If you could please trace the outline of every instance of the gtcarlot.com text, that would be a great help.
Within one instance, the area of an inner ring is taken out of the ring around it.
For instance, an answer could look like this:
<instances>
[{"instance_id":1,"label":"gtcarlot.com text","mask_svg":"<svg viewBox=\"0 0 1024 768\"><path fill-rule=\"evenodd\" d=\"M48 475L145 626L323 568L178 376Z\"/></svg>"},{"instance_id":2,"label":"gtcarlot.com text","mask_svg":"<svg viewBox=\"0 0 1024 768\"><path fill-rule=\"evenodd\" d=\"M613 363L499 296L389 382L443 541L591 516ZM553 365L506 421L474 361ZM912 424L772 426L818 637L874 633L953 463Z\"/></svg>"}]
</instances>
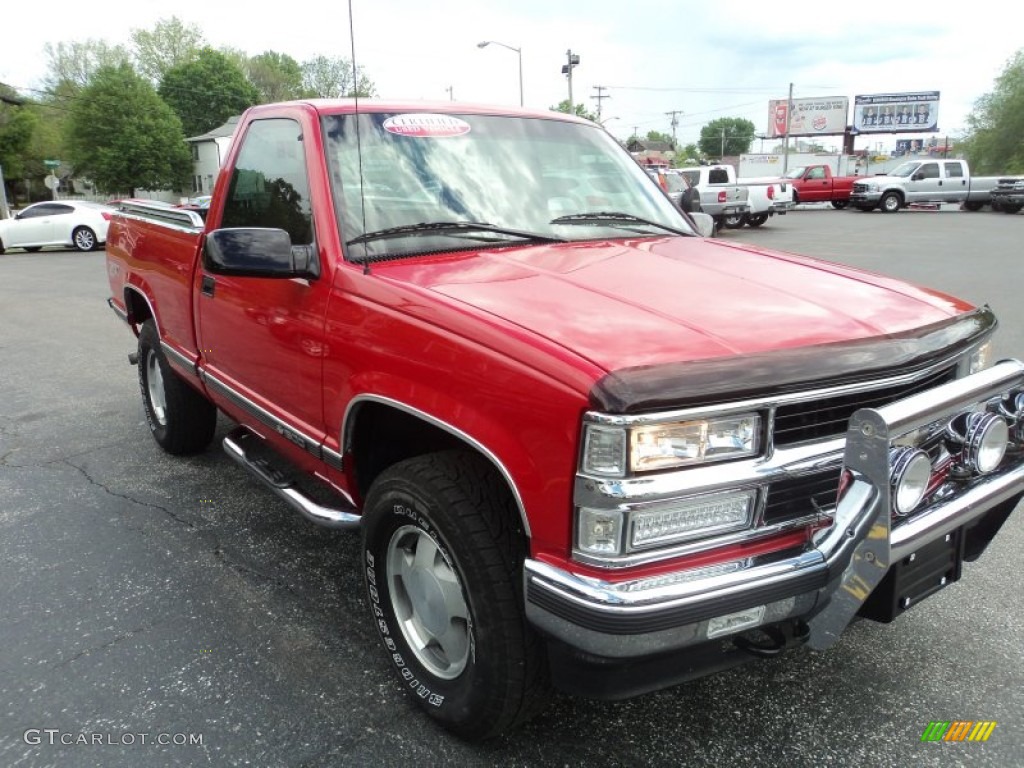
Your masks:
<instances>
[{"instance_id":1,"label":"gtcarlot.com text","mask_svg":"<svg viewBox=\"0 0 1024 768\"><path fill-rule=\"evenodd\" d=\"M100 746L165 745L183 746L187 745L200 746L204 745L204 735L200 733L168 733L162 732L154 734L148 732L100 733L70 732L49 728L32 728L25 730L23 736L24 742L29 745L85 745Z\"/></svg>"}]
</instances>

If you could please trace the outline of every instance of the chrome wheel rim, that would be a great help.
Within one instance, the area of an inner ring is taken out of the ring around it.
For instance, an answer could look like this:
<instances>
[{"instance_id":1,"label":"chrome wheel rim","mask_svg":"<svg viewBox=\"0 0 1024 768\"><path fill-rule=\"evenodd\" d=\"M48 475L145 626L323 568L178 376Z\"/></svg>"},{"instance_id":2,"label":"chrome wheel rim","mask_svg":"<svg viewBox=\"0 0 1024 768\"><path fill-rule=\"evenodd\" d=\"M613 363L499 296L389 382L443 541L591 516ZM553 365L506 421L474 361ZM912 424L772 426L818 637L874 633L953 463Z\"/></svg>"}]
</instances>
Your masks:
<instances>
[{"instance_id":1,"label":"chrome wheel rim","mask_svg":"<svg viewBox=\"0 0 1024 768\"><path fill-rule=\"evenodd\" d=\"M146 363L146 373L148 397L154 417L160 426L166 426L166 399L162 374L156 352L152 349L147 352Z\"/></svg>"},{"instance_id":2,"label":"chrome wheel rim","mask_svg":"<svg viewBox=\"0 0 1024 768\"><path fill-rule=\"evenodd\" d=\"M456 678L465 668L469 658L471 643L469 612L458 577L433 538L419 527L403 526L392 535L387 552L388 583L391 605L406 643L421 664L436 677L448 680Z\"/></svg>"},{"instance_id":3,"label":"chrome wheel rim","mask_svg":"<svg viewBox=\"0 0 1024 768\"><path fill-rule=\"evenodd\" d=\"M95 243L93 235L89 230L81 229L75 233L75 242L78 247L83 250L89 250L93 247Z\"/></svg>"}]
</instances>

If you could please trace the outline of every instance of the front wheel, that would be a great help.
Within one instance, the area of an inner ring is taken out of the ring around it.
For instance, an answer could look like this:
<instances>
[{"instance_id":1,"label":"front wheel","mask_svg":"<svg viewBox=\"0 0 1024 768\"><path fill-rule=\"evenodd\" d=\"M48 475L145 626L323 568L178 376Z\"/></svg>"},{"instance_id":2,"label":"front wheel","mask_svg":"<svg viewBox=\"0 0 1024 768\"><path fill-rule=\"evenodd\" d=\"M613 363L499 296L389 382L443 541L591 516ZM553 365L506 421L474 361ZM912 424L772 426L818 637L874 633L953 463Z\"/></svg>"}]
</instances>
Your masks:
<instances>
[{"instance_id":1,"label":"front wheel","mask_svg":"<svg viewBox=\"0 0 1024 768\"><path fill-rule=\"evenodd\" d=\"M871 205L856 205L855 207L859 210L863 212L869 212L873 210L875 206Z\"/></svg>"},{"instance_id":2,"label":"front wheel","mask_svg":"<svg viewBox=\"0 0 1024 768\"><path fill-rule=\"evenodd\" d=\"M884 194L881 199L879 205L882 211L886 213L894 213L899 211L902 206L902 202L898 194L892 192Z\"/></svg>"},{"instance_id":3,"label":"front wheel","mask_svg":"<svg viewBox=\"0 0 1024 768\"><path fill-rule=\"evenodd\" d=\"M844 200L834 200L830 202L834 208L838 210L842 210L848 207L850 201Z\"/></svg>"},{"instance_id":4,"label":"front wheel","mask_svg":"<svg viewBox=\"0 0 1024 768\"><path fill-rule=\"evenodd\" d=\"M724 227L732 229L737 229L743 226L747 217L747 214L732 214L723 216L722 223Z\"/></svg>"},{"instance_id":5,"label":"front wheel","mask_svg":"<svg viewBox=\"0 0 1024 768\"><path fill-rule=\"evenodd\" d=\"M984 204L980 202L976 201L967 201L963 203L964 209L971 212L976 212L981 210Z\"/></svg>"},{"instance_id":6,"label":"front wheel","mask_svg":"<svg viewBox=\"0 0 1024 768\"><path fill-rule=\"evenodd\" d=\"M96 248L97 243L96 234L88 227L82 226L75 229L72 234L72 241L75 248L79 251L85 252L90 251Z\"/></svg>"},{"instance_id":7,"label":"front wheel","mask_svg":"<svg viewBox=\"0 0 1024 768\"><path fill-rule=\"evenodd\" d=\"M391 663L418 706L447 729L464 738L476 740L494 736L529 719L545 704L549 687L547 666L540 641L526 621L522 608L521 568L525 554L525 539L520 528L518 510L502 480L483 458L468 452L451 451L410 458L384 471L373 484L366 499L362 529L366 586L370 609Z\"/></svg>"},{"instance_id":8,"label":"front wheel","mask_svg":"<svg viewBox=\"0 0 1024 768\"><path fill-rule=\"evenodd\" d=\"M1001 209L1004 213L1015 214L1019 212L1024 208L1021 204L1013 203L1002 203Z\"/></svg>"},{"instance_id":9,"label":"front wheel","mask_svg":"<svg viewBox=\"0 0 1024 768\"><path fill-rule=\"evenodd\" d=\"M138 342L138 376L147 422L155 440L164 450L173 455L187 455L201 452L206 449L212 440L216 426L217 409L213 404L179 377L170 366L162 350L154 321L149 319L141 326Z\"/></svg>"},{"instance_id":10,"label":"front wheel","mask_svg":"<svg viewBox=\"0 0 1024 768\"><path fill-rule=\"evenodd\" d=\"M769 217L767 213L762 213L749 216L746 222L749 227L756 228L761 226L767 222Z\"/></svg>"}]
</instances>

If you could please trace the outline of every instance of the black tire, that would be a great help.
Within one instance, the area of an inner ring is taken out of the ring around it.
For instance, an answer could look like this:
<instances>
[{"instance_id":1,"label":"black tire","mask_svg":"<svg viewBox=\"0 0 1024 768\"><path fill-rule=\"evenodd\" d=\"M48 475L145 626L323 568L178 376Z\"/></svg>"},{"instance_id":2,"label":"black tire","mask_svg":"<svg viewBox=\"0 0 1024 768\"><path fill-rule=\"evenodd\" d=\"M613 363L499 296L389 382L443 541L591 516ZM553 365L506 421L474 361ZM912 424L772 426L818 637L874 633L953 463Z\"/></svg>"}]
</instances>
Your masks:
<instances>
[{"instance_id":1,"label":"black tire","mask_svg":"<svg viewBox=\"0 0 1024 768\"><path fill-rule=\"evenodd\" d=\"M842 210L848 207L850 201L846 200L834 200L830 202L834 208L838 210Z\"/></svg>"},{"instance_id":2,"label":"black tire","mask_svg":"<svg viewBox=\"0 0 1024 768\"><path fill-rule=\"evenodd\" d=\"M25 247L24 251L28 252L33 253L37 252L41 250L41 246L34 246L30 247Z\"/></svg>"},{"instance_id":3,"label":"black tire","mask_svg":"<svg viewBox=\"0 0 1024 768\"><path fill-rule=\"evenodd\" d=\"M793 192L792 201L794 205L796 205L800 203L799 195L796 189L794 189Z\"/></svg>"},{"instance_id":4,"label":"black tire","mask_svg":"<svg viewBox=\"0 0 1024 768\"><path fill-rule=\"evenodd\" d=\"M965 201L963 204L963 208L968 211L975 212L980 211L985 203L974 201Z\"/></svg>"},{"instance_id":5,"label":"black tire","mask_svg":"<svg viewBox=\"0 0 1024 768\"><path fill-rule=\"evenodd\" d=\"M387 654L416 704L441 725L464 739L477 740L495 736L528 720L543 708L551 686L542 643L528 623L522 609L522 564L527 550L516 506L502 480L484 459L469 452L451 451L410 458L387 469L373 483L365 503L362 532L368 602ZM417 650L409 642L415 637Z\"/></svg>"},{"instance_id":6,"label":"black tire","mask_svg":"<svg viewBox=\"0 0 1024 768\"><path fill-rule=\"evenodd\" d=\"M898 193L892 192L888 192L883 195L879 202L879 208L886 213L895 213L899 211L902 206L902 201Z\"/></svg>"},{"instance_id":7,"label":"black tire","mask_svg":"<svg viewBox=\"0 0 1024 768\"><path fill-rule=\"evenodd\" d=\"M993 198L990 203L991 208L993 212L998 212L1003 210L1003 206L1002 201L996 198Z\"/></svg>"},{"instance_id":8,"label":"black tire","mask_svg":"<svg viewBox=\"0 0 1024 768\"><path fill-rule=\"evenodd\" d=\"M0 242L0 255L3 255L5 252L5 247L1 239Z\"/></svg>"},{"instance_id":9,"label":"black tire","mask_svg":"<svg viewBox=\"0 0 1024 768\"><path fill-rule=\"evenodd\" d=\"M757 214L748 216L746 220L747 225L752 228L757 228L768 222L769 216L767 213Z\"/></svg>"},{"instance_id":10,"label":"black tire","mask_svg":"<svg viewBox=\"0 0 1024 768\"><path fill-rule=\"evenodd\" d=\"M742 228L742 227L746 222L747 214L736 214L726 215L722 217L722 224L725 228L736 229Z\"/></svg>"},{"instance_id":11,"label":"black tire","mask_svg":"<svg viewBox=\"0 0 1024 768\"><path fill-rule=\"evenodd\" d=\"M86 252L94 250L97 246L97 239L93 230L85 226L76 227L72 234L72 243L78 251Z\"/></svg>"},{"instance_id":12,"label":"black tire","mask_svg":"<svg viewBox=\"0 0 1024 768\"><path fill-rule=\"evenodd\" d=\"M875 209L873 205L858 205L854 207L863 212L869 212Z\"/></svg>"},{"instance_id":13,"label":"black tire","mask_svg":"<svg viewBox=\"0 0 1024 768\"><path fill-rule=\"evenodd\" d=\"M1021 204L1013 203L1002 203L1001 209L1004 213L1011 214L1015 214L1019 212L1024 208Z\"/></svg>"},{"instance_id":14,"label":"black tire","mask_svg":"<svg viewBox=\"0 0 1024 768\"><path fill-rule=\"evenodd\" d=\"M216 428L217 409L210 401L180 378L167 361L160 344L154 321L150 319L142 324L138 341L138 376L147 422L155 440L167 452L174 455L188 455L202 452L210 445Z\"/></svg>"}]
</instances>

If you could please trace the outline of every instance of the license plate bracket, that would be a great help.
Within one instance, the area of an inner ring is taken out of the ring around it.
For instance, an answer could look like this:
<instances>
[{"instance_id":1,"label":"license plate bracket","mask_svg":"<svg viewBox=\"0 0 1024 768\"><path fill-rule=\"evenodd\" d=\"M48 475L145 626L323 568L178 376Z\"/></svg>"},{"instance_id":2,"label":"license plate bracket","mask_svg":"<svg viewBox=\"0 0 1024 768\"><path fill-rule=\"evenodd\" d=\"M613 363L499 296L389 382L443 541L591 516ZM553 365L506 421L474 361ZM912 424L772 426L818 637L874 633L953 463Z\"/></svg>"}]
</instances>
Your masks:
<instances>
[{"instance_id":1,"label":"license plate bracket","mask_svg":"<svg viewBox=\"0 0 1024 768\"><path fill-rule=\"evenodd\" d=\"M879 622L888 623L910 608L959 579L962 572L964 532L962 527L947 534L941 538L922 547L891 566L886 575L874 590L858 612L860 616Z\"/></svg>"}]
</instances>

